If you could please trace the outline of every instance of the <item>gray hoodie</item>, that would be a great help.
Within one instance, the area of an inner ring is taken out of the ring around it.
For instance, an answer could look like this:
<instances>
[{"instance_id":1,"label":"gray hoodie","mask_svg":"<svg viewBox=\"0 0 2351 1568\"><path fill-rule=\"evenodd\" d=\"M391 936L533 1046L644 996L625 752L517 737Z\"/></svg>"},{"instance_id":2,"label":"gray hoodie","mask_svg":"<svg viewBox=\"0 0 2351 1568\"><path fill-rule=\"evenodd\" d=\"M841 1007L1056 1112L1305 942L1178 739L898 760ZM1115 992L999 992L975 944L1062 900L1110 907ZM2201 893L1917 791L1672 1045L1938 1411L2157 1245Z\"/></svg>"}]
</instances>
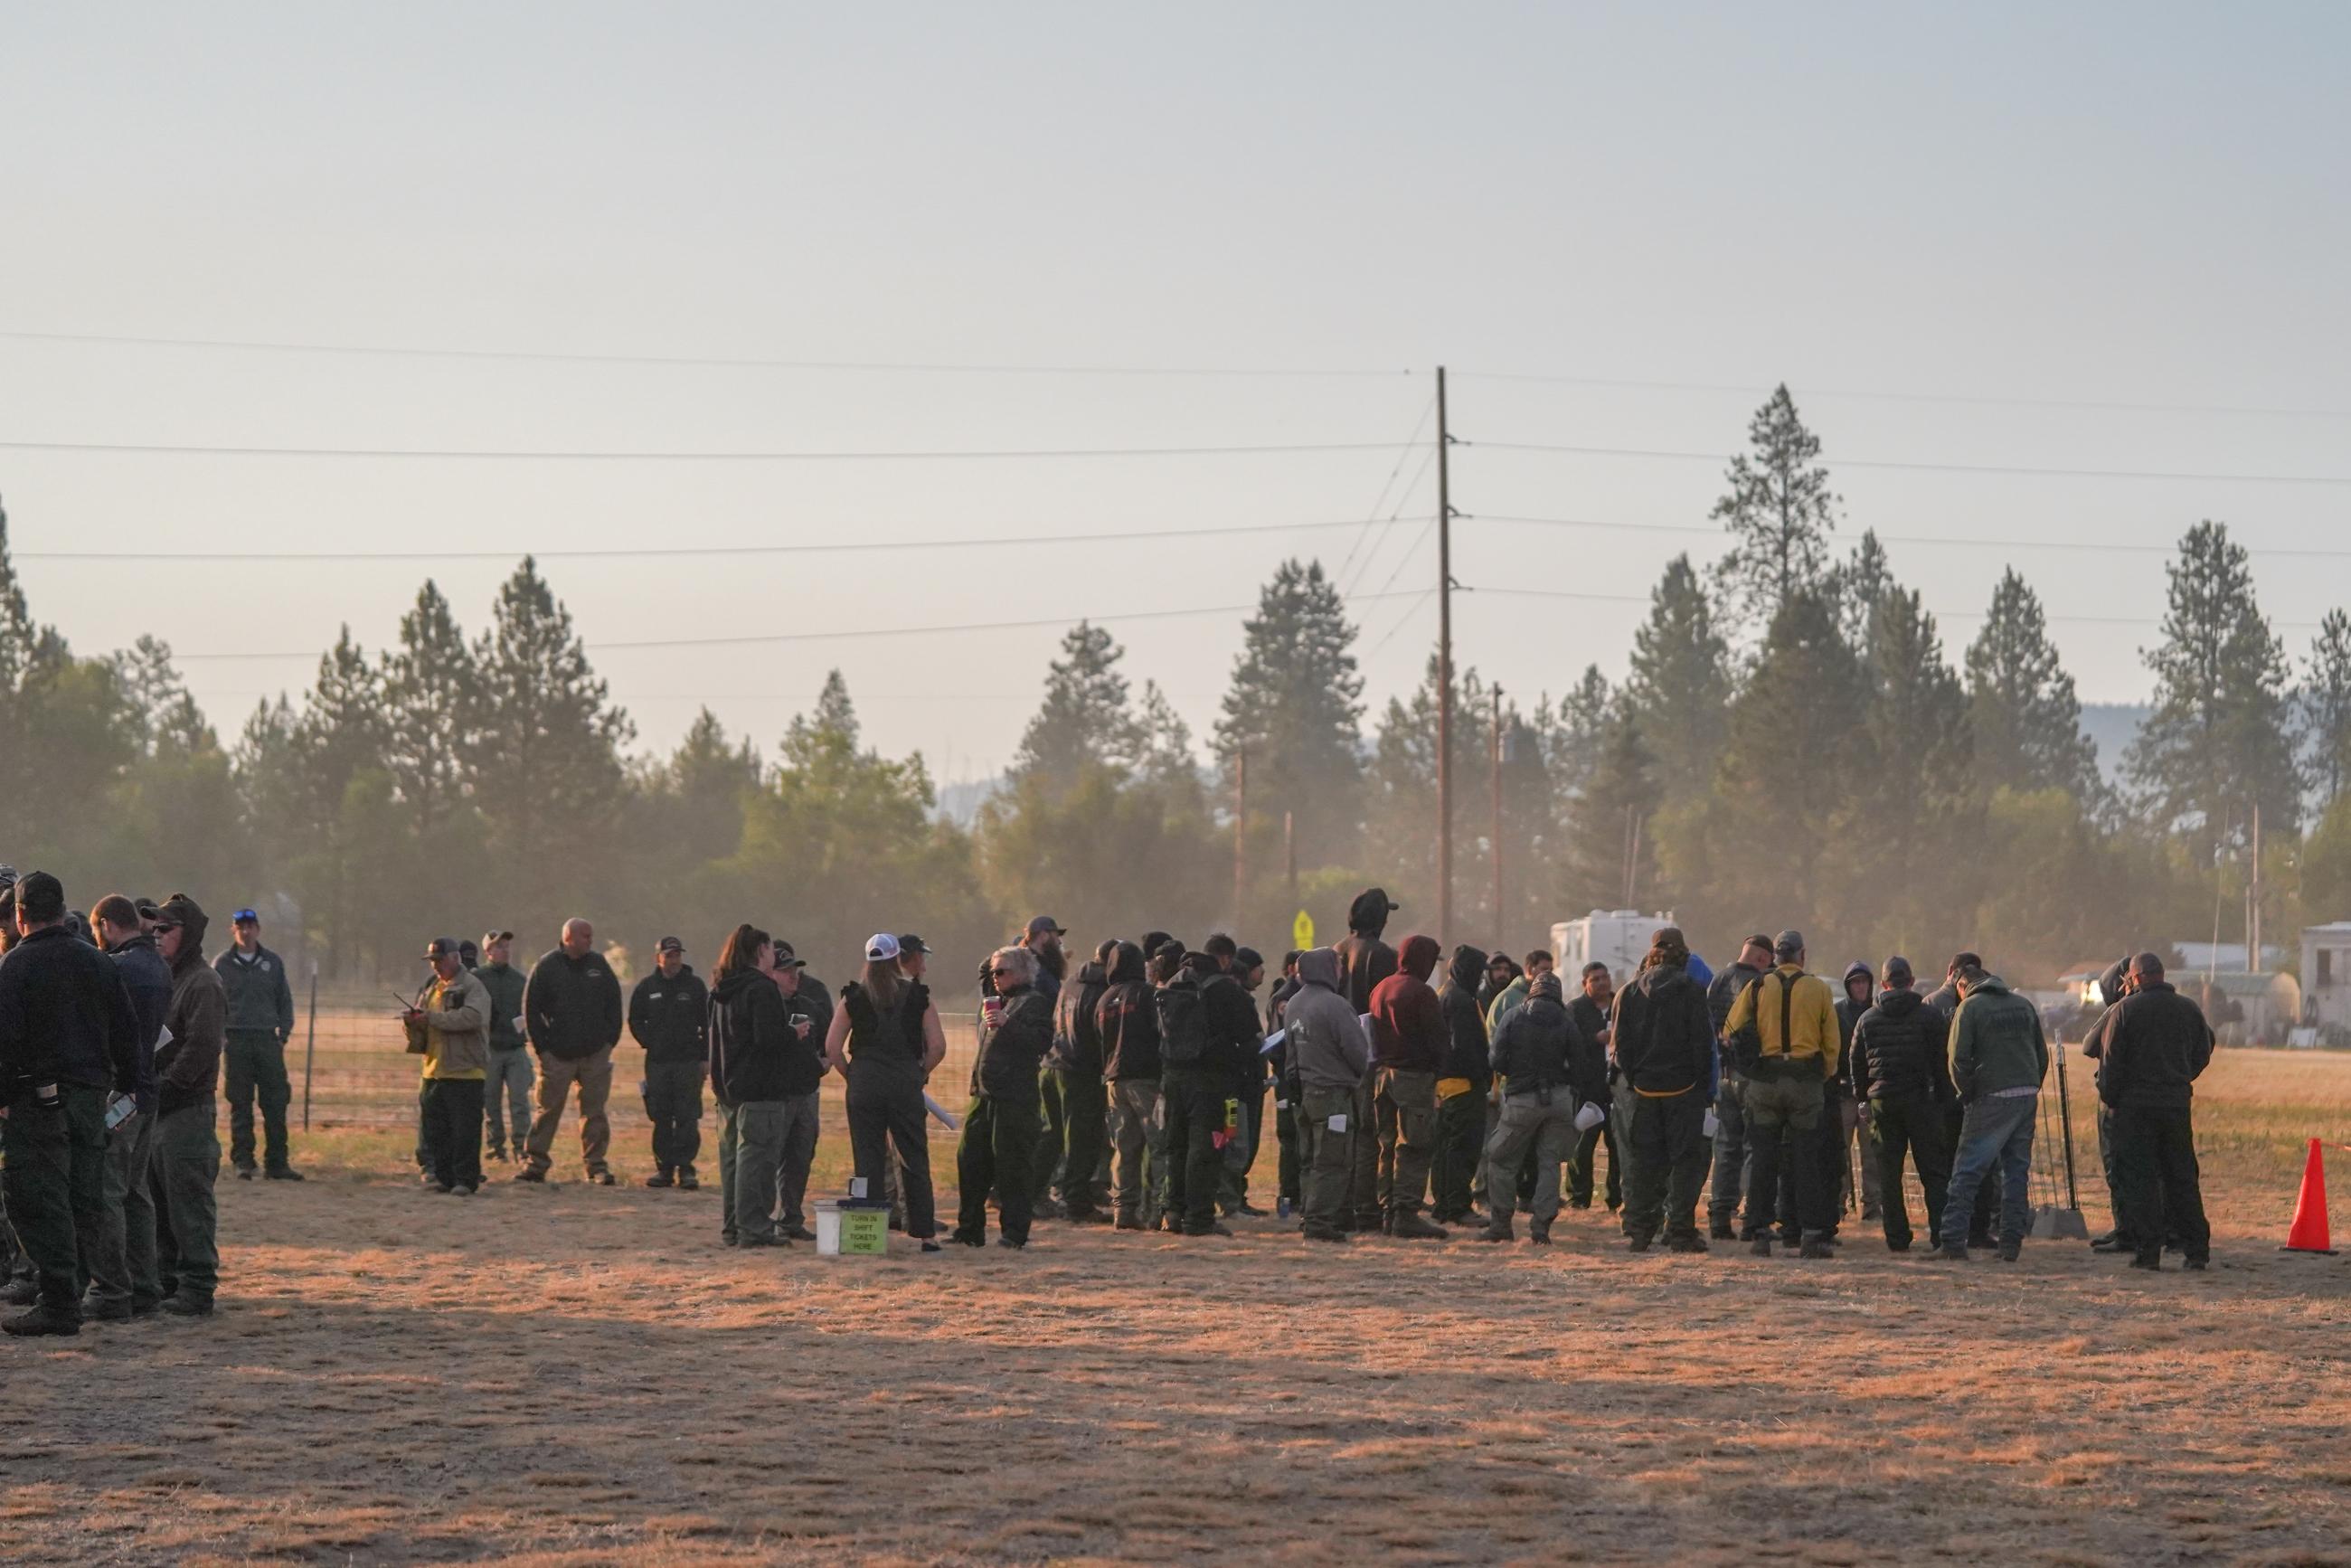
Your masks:
<instances>
[{"instance_id":1,"label":"gray hoodie","mask_svg":"<svg viewBox=\"0 0 2351 1568\"><path fill-rule=\"evenodd\" d=\"M1301 988L1286 1003L1287 1051L1304 1092L1355 1092L1367 1068L1367 1042L1354 1009L1337 989L1343 978L1339 955L1331 948L1318 948L1301 954L1298 967Z\"/></svg>"}]
</instances>

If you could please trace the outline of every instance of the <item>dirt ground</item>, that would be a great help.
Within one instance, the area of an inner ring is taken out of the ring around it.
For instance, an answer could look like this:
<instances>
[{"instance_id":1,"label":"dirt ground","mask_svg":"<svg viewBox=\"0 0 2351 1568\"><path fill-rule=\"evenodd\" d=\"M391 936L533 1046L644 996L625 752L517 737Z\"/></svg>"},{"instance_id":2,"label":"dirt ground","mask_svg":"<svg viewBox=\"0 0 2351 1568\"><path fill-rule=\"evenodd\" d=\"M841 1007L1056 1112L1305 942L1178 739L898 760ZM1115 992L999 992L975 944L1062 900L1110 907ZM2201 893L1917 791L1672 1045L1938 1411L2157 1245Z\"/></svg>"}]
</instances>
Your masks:
<instances>
[{"instance_id":1,"label":"dirt ground","mask_svg":"<svg viewBox=\"0 0 2351 1568\"><path fill-rule=\"evenodd\" d=\"M409 1185L399 1132L319 1132L296 1145L313 1179L300 1186L224 1181L222 1312L209 1322L148 1322L0 1347L0 1378L15 1417L0 1438L0 1552L17 1563L431 1562L495 1557L515 1563L946 1561L1894 1562L2351 1563L2351 1259L2280 1255L2306 1135L2351 1144L2351 1057L2239 1051L2216 1061L2199 1103L2217 1252L2212 1274L2135 1275L2073 1243L2030 1243L2021 1266L1896 1259L1856 1226L1834 1262L1625 1255L1604 1214L1568 1214L1549 1250L1370 1241L1330 1249L1260 1219L1227 1242L1041 1227L1030 1249L863 1260L720 1249L716 1194L496 1183L475 1199L432 1197ZM615 1164L641 1176L644 1132L622 1109ZM837 1124L827 1133L819 1186L833 1180L846 1149ZM567 1122L557 1176L576 1177L576 1135Z\"/></svg>"}]
</instances>

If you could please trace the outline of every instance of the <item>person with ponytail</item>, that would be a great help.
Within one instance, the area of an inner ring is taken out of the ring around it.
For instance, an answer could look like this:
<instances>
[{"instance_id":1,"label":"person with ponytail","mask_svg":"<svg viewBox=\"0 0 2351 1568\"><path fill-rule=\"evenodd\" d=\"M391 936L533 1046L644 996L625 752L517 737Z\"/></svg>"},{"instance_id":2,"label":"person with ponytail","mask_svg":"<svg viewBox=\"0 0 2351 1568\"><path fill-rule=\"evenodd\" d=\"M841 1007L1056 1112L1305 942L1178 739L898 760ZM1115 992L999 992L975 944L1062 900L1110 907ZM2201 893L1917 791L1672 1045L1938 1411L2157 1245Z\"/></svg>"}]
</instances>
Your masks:
<instances>
[{"instance_id":1,"label":"person with ponytail","mask_svg":"<svg viewBox=\"0 0 2351 1568\"><path fill-rule=\"evenodd\" d=\"M869 1200L882 1198L891 1159L897 1163L907 1231L927 1254L938 1252L923 1085L946 1054L945 1033L926 985L906 974L902 938L877 933L866 944L862 978L844 987L824 1042L827 1063L844 1076L854 1170Z\"/></svg>"}]
</instances>

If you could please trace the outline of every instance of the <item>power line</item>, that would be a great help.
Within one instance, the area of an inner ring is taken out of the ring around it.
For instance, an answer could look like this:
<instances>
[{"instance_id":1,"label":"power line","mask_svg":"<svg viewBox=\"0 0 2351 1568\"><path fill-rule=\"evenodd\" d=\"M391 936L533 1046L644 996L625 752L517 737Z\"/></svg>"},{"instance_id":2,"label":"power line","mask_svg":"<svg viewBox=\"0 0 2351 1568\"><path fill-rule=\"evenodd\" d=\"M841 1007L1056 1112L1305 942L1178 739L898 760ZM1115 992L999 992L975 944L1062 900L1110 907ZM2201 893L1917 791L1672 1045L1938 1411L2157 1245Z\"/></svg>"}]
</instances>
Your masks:
<instances>
[{"instance_id":1,"label":"power line","mask_svg":"<svg viewBox=\"0 0 2351 1568\"><path fill-rule=\"evenodd\" d=\"M1183 457L1376 451L1390 450L1390 442L1365 442L1050 449L877 450L600 451L501 449L294 447L282 446L0 440L0 449L78 454L331 459L697 463Z\"/></svg>"},{"instance_id":2,"label":"power line","mask_svg":"<svg viewBox=\"0 0 2351 1568\"><path fill-rule=\"evenodd\" d=\"M1649 595L1509 587L1478 587L1460 590L1488 596L1571 600L1597 602L1646 604L1652 601ZM2133 617L2046 613L2043 619L2053 623L2147 627L2161 625L2161 616ZM1930 610L1927 612L1940 620L1985 620L1988 612ZM2314 630L2323 623L2306 621L2272 621L2270 625L2296 630Z\"/></svg>"},{"instance_id":3,"label":"power line","mask_svg":"<svg viewBox=\"0 0 2351 1568\"><path fill-rule=\"evenodd\" d=\"M1334 583L1343 577L1365 541L1370 537L1381 509L1387 502L1389 495L1434 411L1435 404L1432 397L1401 446L1396 459L1364 521L1363 528L1333 577ZM1417 480L1417 476L1397 497L1399 510Z\"/></svg>"},{"instance_id":4,"label":"power line","mask_svg":"<svg viewBox=\"0 0 2351 1568\"><path fill-rule=\"evenodd\" d=\"M47 343L308 355L579 364L891 373L996 374L1057 376L1352 379L1393 379L1418 374L1409 367L1397 370L1090 365L804 360L726 356L657 355L548 351L12 330L0 330L0 340Z\"/></svg>"},{"instance_id":5,"label":"power line","mask_svg":"<svg viewBox=\"0 0 2351 1568\"><path fill-rule=\"evenodd\" d=\"M1367 524L1363 538L1370 542L1370 548L1364 551L1353 574L1353 581L1357 585L1369 577L1379 552L1393 536L1393 526L1402 516L1404 507L1436 459L1437 448L1432 444L1426 448L1422 460L1397 497L1395 510L1374 527ZM1351 595L1352 588L1341 583L1340 590L1343 599Z\"/></svg>"},{"instance_id":6,"label":"power line","mask_svg":"<svg viewBox=\"0 0 2351 1568\"><path fill-rule=\"evenodd\" d=\"M2158 555L2176 555L2178 546L2158 542L2105 542L2050 539L2005 539L1876 533L1881 543L1999 550L2053 549L2106 554L2122 553ZM1711 526L1549 517L1485 513L1457 515L1457 518L1507 524L1589 529L1721 537L1724 529ZM2351 548L2243 546L2249 555L2317 559L2351 558Z\"/></svg>"},{"instance_id":7,"label":"power line","mask_svg":"<svg viewBox=\"0 0 2351 1568\"><path fill-rule=\"evenodd\" d=\"M620 651L758 645L773 643L859 640L1071 626L1081 620L1095 623L1169 619L1255 612L1257 604L1248 603L1024 620L796 632L768 632L707 637L608 641L587 643L588 652L599 653ZM206 661L259 661L319 658L321 650L292 652L221 652L173 653L174 663Z\"/></svg>"},{"instance_id":8,"label":"power line","mask_svg":"<svg viewBox=\"0 0 2351 1568\"><path fill-rule=\"evenodd\" d=\"M1344 518L1295 523L1179 528L1078 534L947 538L907 540L836 541L800 544L692 547L636 547L521 550L457 550L421 548L394 551L174 551L122 552L26 550L15 552L16 559L28 560L104 562L111 564L233 562L425 563L464 560L515 561L527 555L538 559L659 559L683 558L830 554L1088 544L1333 529L1358 527L1359 519Z\"/></svg>"},{"instance_id":9,"label":"power line","mask_svg":"<svg viewBox=\"0 0 2351 1568\"><path fill-rule=\"evenodd\" d=\"M2351 418L2351 409L2026 398L1907 391L1819 388L1804 388L1804 398L2074 411L2308 418ZM1769 397L1777 388L1757 384L1693 382L1490 371L1454 371L1454 375L1497 382L1568 385L1606 390L1684 392Z\"/></svg>"},{"instance_id":10,"label":"power line","mask_svg":"<svg viewBox=\"0 0 2351 1568\"><path fill-rule=\"evenodd\" d=\"M2351 486L2351 476L2325 476L2161 471L1858 459L1840 457L1826 465L1833 468L1981 474L2017 476L2326 486ZM1463 440L1457 444L1492 450L1652 460L1726 463L1729 455L1713 452Z\"/></svg>"}]
</instances>

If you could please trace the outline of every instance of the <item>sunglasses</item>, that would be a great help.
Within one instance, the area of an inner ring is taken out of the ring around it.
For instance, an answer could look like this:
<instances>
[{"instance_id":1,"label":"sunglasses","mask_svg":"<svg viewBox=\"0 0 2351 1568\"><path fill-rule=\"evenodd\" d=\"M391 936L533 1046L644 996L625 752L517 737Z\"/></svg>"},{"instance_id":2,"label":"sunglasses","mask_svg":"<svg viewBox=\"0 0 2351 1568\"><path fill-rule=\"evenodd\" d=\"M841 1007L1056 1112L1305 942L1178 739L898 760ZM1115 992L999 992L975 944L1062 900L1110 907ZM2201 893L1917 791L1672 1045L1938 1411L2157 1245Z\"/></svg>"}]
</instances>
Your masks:
<instances>
[{"instance_id":1,"label":"sunglasses","mask_svg":"<svg viewBox=\"0 0 2351 1568\"><path fill-rule=\"evenodd\" d=\"M993 967L988 971L992 977L1003 977L1018 976L1021 971L1009 967Z\"/></svg>"}]
</instances>

